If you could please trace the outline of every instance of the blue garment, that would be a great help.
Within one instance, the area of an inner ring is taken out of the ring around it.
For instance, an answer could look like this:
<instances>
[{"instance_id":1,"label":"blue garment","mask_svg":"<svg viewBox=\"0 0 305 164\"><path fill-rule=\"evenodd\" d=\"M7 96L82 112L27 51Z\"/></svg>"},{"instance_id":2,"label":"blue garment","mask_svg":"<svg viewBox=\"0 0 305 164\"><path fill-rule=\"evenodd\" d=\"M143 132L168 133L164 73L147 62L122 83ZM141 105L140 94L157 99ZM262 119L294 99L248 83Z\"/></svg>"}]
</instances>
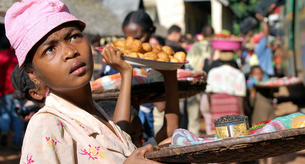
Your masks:
<instances>
[{"instance_id":1,"label":"blue garment","mask_svg":"<svg viewBox=\"0 0 305 164\"><path fill-rule=\"evenodd\" d=\"M15 109L17 103L18 105L18 101L13 99L12 94L5 94L7 95L3 95L0 99L1 100L0 107L0 131L3 132L5 131L8 132L10 131L10 124L12 121L13 125L14 135L13 142L16 144L21 144L22 142L23 128L24 124L23 122L17 114L16 116Z\"/></svg>"},{"instance_id":2,"label":"blue garment","mask_svg":"<svg viewBox=\"0 0 305 164\"><path fill-rule=\"evenodd\" d=\"M272 52L270 48L268 47L267 46L268 39L264 37L262 37L259 42L260 43L257 43L254 49L254 53L258 56L259 64L260 67L262 68L263 72L267 73L269 75L274 75L274 69L272 63Z\"/></svg>"},{"instance_id":3,"label":"blue garment","mask_svg":"<svg viewBox=\"0 0 305 164\"><path fill-rule=\"evenodd\" d=\"M245 58L248 54L248 52L247 51L243 51L242 53L242 57Z\"/></svg>"},{"instance_id":4,"label":"blue garment","mask_svg":"<svg viewBox=\"0 0 305 164\"><path fill-rule=\"evenodd\" d=\"M144 132L146 135L145 137L144 135L144 140L147 141L152 137L154 136L154 132L153 125L154 121L153 116L153 107L149 109L151 110L148 112L141 110L141 106L138 114L138 115L141 121L143 126Z\"/></svg>"},{"instance_id":5,"label":"blue garment","mask_svg":"<svg viewBox=\"0 0 305 164\"><path fill-rule=\"evenodd\" d=\"M246 83L247 88L258 84L259 82L256 77L251 78L250 76L247 81L247 85ZM268 80L269 79L268 75L264 73L263 76L262 80L261 81L263 82Z\"/></svg>"}]
</instances>

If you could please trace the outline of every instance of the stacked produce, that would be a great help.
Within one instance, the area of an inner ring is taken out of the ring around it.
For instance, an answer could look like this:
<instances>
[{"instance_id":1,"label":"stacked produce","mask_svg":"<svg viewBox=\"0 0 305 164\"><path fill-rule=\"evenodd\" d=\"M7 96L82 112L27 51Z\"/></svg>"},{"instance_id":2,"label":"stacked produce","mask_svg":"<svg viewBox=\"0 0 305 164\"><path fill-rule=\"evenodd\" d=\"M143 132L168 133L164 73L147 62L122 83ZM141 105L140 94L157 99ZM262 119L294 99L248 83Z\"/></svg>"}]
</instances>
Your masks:
<instances>
[{"instance_id":1,"label":"stacked produce","mask_svg":"<svg viewBox=\"0 0 305 164\"><path fill-rule=\"evenodd\" d=\"M129 37L125 40L119 40L115 42L111 43L111 46L115 47L124 52L125 57L126 56L144 59L165 62L173 62L184 63L186 58L186 55L183 51L175 53L169 46L165 46L161 47L162 46L158 45L152 48L152 46L148 43L143 43L139 40L132 38L134 37Z\"/></svg>"}]
</instances>

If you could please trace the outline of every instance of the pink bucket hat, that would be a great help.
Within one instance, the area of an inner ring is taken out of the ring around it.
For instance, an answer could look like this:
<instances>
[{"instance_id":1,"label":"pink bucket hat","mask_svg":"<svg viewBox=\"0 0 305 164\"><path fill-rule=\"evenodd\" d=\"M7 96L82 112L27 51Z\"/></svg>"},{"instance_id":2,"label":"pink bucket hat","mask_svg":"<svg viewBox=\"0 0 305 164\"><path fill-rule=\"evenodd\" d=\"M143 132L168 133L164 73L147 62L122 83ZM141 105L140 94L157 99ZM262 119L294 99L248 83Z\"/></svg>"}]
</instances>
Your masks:
<instances>
[{"instance_id":1,"label":"pink bucket hat","mask_svg":"<svg viewBox=\"0 0 305 164\"><path fill-rule=\"evenodd\" d=\"M24 1L14 3L7 11L6 13L4 22L6 31L6 35L15 50L16 55L18 59L19 65L21 67L25 60L28 53L37 42L53 29L62 24L67 22L76 21L79 26L82 32L85 28L86 24L72 15L65 4L58 0L22 0Z\"/></svg>"}]
</instances>

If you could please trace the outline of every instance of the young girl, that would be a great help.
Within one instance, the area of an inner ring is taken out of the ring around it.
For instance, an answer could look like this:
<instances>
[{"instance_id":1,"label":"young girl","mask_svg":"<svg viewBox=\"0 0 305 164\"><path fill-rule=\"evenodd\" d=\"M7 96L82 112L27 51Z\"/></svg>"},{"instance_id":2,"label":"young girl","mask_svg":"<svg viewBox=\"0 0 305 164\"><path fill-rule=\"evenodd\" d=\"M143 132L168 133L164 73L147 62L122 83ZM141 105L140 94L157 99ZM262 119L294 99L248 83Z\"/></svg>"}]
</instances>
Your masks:
<instances>
[{"instance_id":1,"label":"young girl","mask_svg":"<svg viewBox=\"0 0 305 164\"><path fill-rule=\"evenodd\" d=\"M31 79L35 82L39 81L45 84L49 88L50 92L46 99L45 106L33 116L29 123L24 139L21 159L20 163L121 163L153 163L155 162L144 159L144 154L152 149L151 145L146 146L136 150L128 135L119 128L92 99L90 84L89 82L92 76L93 68L92 54L89 43L84 37L82 33L86 24L79 20L69 13L68 8L60 0L23 0L25 1L15 3L7 12L5 18L6 34L15 50L19 65L24 67ZM102 53L102 55L107 63L119 71L122 76L122 83L121 90L115 112L121 112L122 116L130 115L130 110L123 110L130 107L130 96L132 72L132 67L120 58L123 53L114 48L107 46ZM119 120L126 117L119 116L113 119Z\"/></svg>"}]
</instances>

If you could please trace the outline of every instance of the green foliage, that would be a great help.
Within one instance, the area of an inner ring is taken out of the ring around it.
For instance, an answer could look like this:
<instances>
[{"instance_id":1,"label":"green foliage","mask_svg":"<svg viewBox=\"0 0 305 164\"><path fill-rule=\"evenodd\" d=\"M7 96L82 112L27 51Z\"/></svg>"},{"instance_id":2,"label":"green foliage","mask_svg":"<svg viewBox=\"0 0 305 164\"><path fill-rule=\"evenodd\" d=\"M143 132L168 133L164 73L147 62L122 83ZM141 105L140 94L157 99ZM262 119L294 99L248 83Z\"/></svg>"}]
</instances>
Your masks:
<instances>
[{"instance_id":1,"label":"green foliage","mask_svg":"<svg viewBox=\"0 0 305 164\"><path fill-rule=\"evenodd\" d=\"M237 23L239 23L245 19L245 18L249 16L254 15L254 11L255 7L259 4L261 0L228 0L230 4L230 7L234 14L236 19Z\"/></svg>"},{"instance_id":2,"label":"green foliage","mask_svg":"<svg viewBox=\"0 0 305 164\"><path fill-rule=\"evenodd\" d=\"M233 34L238 35L239 33L239 25L245 18L249 16L253 16L254 18L254 10L258 4L259 4L261 0L228 0L230 4L230 8L234 14L233 25Z\"/></svg>"}]
</instances>

